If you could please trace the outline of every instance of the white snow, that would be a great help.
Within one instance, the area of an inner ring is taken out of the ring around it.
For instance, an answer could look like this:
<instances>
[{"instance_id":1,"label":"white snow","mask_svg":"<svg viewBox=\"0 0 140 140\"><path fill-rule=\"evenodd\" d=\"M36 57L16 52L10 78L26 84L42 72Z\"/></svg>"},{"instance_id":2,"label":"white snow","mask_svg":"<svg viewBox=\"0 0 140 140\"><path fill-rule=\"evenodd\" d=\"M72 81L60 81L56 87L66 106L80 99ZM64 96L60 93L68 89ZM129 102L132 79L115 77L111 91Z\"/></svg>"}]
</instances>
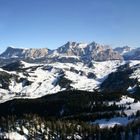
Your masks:
<instances>
[{"instance_id":1,"label":"white snow","mask_svg":"<svg viewBox=\"0 0 140 140\"><path fill-rule=\"evenodd\" d=\"M5 134L5 138L12 140L27 140L26 136L22 135L18 134L20 133L14 132L10 132Z\"/></svg>"},{"instance_id":2,"label":"white snow","mask_svg":"<svg viewBox=\"0 0 140 140\"><path fill-rule=\"evenodd\" d=\"M134 99L130 97L126 96L122 96L120 101L115 103L117 104L115 105L124 105L128 103L133 103L134 101Z\"/></svg>"},{"instance_id":3,"label":"white snow","mask_svg":"<svg viewBox=\"0 0 140 140\"><path fill-rule=\"evenodd\" d=\"M42 64L30 63L29 63L22 61L20 62L24 65L24 69L25 68L36 66L39 66L40 64L40 66L44 64Z\"/></svg>"},{"instance_id":4,"label":"white snow","mask_svg":"<svg viewBox=\"0 0 140 140\"><path fill-rule=\"evenodd\" d=\"M130 109L128 110L123 111L128 115L136 114L137 111L140 110L140 102L138 101L137 103L133 103L129 105L126 106L129 107L130 105Z\"/></svg>"},{"instance_id":5,"label":"white snow","mask_svg":"<svg viewBox=\"0 0 140 140\"><path fill-rule=\"evenodd\" d=\"M136 69L130 77L131 78L136 79L137 78L140 83L140 69L137 69L137 71Z\"/></svg>"},{"instance_id":6,"label":"white snow","mask_svg":"<svg viewBox=\"0 0 140 140\"><path fill-rule=\"evenodd\" d=\"M82 140L82 137L77 134L74 134L74 139L78 140Z\"/></svg>"},{"instance_id":7,"label":"white snow","mask_svg":"<svg viewBox=\"0 0 140 140\"><path fill-rule=\"evenodd\" d=\"M127 91L130 93L134 93L135 91L136 85L132 86L134 87L130 86L128 87Z\"/></svg>"},{"instance_id":8,"label":"white snow","mask_svg":"<svg viewBox=\"0 0 140 140\"><path fill-rule=\"evenodd\" d=\"M117 69L120 65L124 65L126 63L130 63L131 68L132 67L140 63L140 61L124 61L116 60L114 61L109 61L99 62L93 61L93 67L89 67L81 62L75 64L69 63L61 63L59 62L47 64L30 64L23 61L21 61L21 62L27 70L26 71L29 75L30 76L26 76L21 72L17 72L13 71L11 72L0 69L0 70L8 73L17 75L20 78L26 78L27 80L32 82L32 84L28 86L24 86L24 88L22 83L18 83L13 79L11 79L9 90L5 90L1 88L0 89L0 98L1 98L0 102L1 102L12 99L12 98L16 97L17 98L22 96L20 95L24 95L24 98L28 97L29 98L35 98L43 96L49 94L56 93L60 91L65 90L63 87L63 89L58 85L56 86L52 83L57 80L59 68L63 70L65 74L65 78L66 78L72 81L72 82L71 86L75 89L83 90L92 91L98 88L100 85L107 77L110 73L116 71ZM83 71L83 75L80 75L80 73L81 72L77 73L70 71L71 67L78 71ZM87 78L88 73L92 73L96 75L96 78ZM49 66L53 68L50 70L45 70L41 69L45 66ZM140 77L140 71L134 71L135 77ZM38 66L37 69L31 71L30 67L35 67ZM131 90L129 89L134 87L131 87L127 90ZM134 76L133 74L130 78Z\"/></svg>"},{"instance_id":9,"label":"white snow","mask_svg":"<svg viewBox=\"0 0 140 140\"><path fill-rule=\"evenodd\" d=\"M112 118L108 120L107 119L95 120L97 121L90 123L93 124L98 124L100 128L105 128L106 127L111 128L115 126L116 125L126 125L130 122L134 120L133 119L129 119L126 117L114 117L116 118Z\"/></svg>"},{"instance_id":10,"label":"white snow","mask_svg":"<svg viewBox=\"0 0 140 140\"><path fill-rule=\"evenodd\" d=\"M110 61L98 62L94 61L94 69L91 71L95 71L94 72L97 77L97 80L103 81L108 75L109 74L112 72L116 71L117 67L126 63L123 61L117 60L115 61Z\"/></svg>"},{"instance_id":11,"label":"white snow","mask_svg":"<svg viewBox=\"0 0 140 140\"><path fill-rule=\"evenodd\" d=\"M129 116L133 114L136 114L137 111L140 110L140 102L139 101L135 103L134 102L134 98L133 98L126 96L122 96L120 101L116 102L115 103L117 105L122 105L126 107L127 108L131 108L129 109L125 109L124 112L127 116ZM108 103L110 104L109 105L113 104L114 102L112 101Z\"/></svg>"},{"instance_id":12,"label":"white snow","mask_svg":"<svg viewBox=\"0 0 140 140\"><path fill-rule=\"evenodd\" d=\"M136 60L131 61L133 60L129 61L129 64L131 68L133 68L137 67L133 72L130 77L131 78L136 79L137 78L140 83L140 62L140 61ZM137 66L138 64L139 66Z\"/></svg>"},{"instance_id":13,"label":"white snow","mask_svg":"<svg viewBox=\"0 0 140 140\"><path fill-rule=\"evenodd\" d=\"M29 132L28 129L23 126L22 125L23 131L23 133L27 135L28 135Z\"/></svg>"},{"instance_id":14,"label":"white snow","mask_svg":"<svg viewBox=\"0 0 140 140\"><path fill-rule=\"evenodd\" d=\"M139 100L137 103L134 103L134 98L133 98L126 96L122 96L120 100L120 101L114 103L117 105L124 105L126 108L124 111L125 115L126 113L128 117L115 117L108 120L107 119L103 119L97 120L94 122L91 123L93 124L97 124L101 127L100 128L110 127L108 128L113 127L116 125L126 125L130 122L134 120L135 119L129 119L129 115L130 117L133 113L134 115L139 109L140 111L140 104ZM108 103L110 104L109 105L113 104L113 101L112 101ZM130 107L130 109L126 109L129 107Z\"/></svg>"}]
</instances>

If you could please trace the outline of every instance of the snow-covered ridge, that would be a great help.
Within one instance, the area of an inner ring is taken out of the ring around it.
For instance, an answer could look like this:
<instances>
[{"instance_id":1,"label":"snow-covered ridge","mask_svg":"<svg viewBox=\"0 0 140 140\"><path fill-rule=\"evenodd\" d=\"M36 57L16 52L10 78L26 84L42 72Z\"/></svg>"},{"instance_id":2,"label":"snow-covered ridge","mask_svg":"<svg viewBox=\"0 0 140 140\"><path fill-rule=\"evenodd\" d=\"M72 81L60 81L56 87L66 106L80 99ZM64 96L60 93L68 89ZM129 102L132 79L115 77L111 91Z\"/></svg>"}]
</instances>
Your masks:
<instances>
[{"instance_id":1,"label":"snow-covered ridge","mask_svg":"<svg viewBox=\"0 0 140 140\"><path fill-rule=\"evenodd\" d=\"M136 114L140 107L140 103L139 101L135 102L135 99L127 96L122 96L120 100L120 101L115 102L116 106L117 105L123 106L127 109L124 110L124 113L128 116L122 117L116 117L109 119L100 119L90 123L93 124L97 124L101 127L99 128L104 128L106 127L111 128L115 126L116 125L126 125L131 122L137 119L138 118L129 117L132 115L136 115ZM109 105L113 104L114 102L110 101L112 102L109 102Z\"/></svg>"},{"instance_id":2,"label":"snow-covered ridge","mask_svg":"<svg viewBox=\"0 0 140 140\"><path fill-rule=\"evenodd\" d=\"M0 74L8 75L3 79L8 81L8 83L2 83L2 79L0 79L1 86L0 89L0 96L1 98L0 102L2 102L11 98L16 97L25 97L34 98L43 96L43 95L55 93L64 90L68 90L68 88L73 89L85 90L90 91L94 91L106 77L111 72L115 71L118 66L124 63L125 62L117 61L95 62L93 60L91 68L90 66L80 62L75 64L69 63L60 63L58 62L50 64L30 64L23 61L22 61L7 66L0 69ZM66 81L65 85L63 85L59 83L61 81ZM19 67L14 70L14 66L18 66Z\"/></svg>"},{"instance_id":3,"label":"snow-covered ridge","mask_svg":"<svg viewBox=\"0 0 140 140\"><path fill-rule=\"evenodd\" d=\"M111 60L121 60L122 58L119 53L115 51L109 46L105 45L101 45L94 42L88 44L86 43L68 42L67 43L61 46L54 50L50 50L46 48L38 48L40 49L34 48L26 49L18 48L8 47L5 52L3 52L0 56L0 58L10 58L25 59L30 58L35 59L44 58L51 59L55 59L56 62L56 57L63 57L61 56L68 58L68 56L71 57L78 57L82 60L86 60L82 58L85 58L85 56L87 61L92 60L102 61Z\"/></svg>"},{"instance_id":4,"label":"snow-covered ridge","mask_svg":"<svg viewBox=\"0 0 140 140\"><path fill-rule=\"evenodd\" d=\"M79 61L89 61L93 60L98 61L117 60L123 60L121 59L128 60L140 60L140 48L132 48L128 46L114 48L110 47L112 46L99 44L95 42L88 43L84 43L72 42L68 41L67 43L57 48L58 49L51 50L47 48L18 48L11 46L6 49L0 56L0 58L8 59L10 58L21 59L23 60L28 58L35 59L44 59L49 59L49 60L54 62L57 61L59 62L64 60L64 58L68 60L66 61L69 62L69 59L73 58L72 62L74 63L77 59L78 57Z\"/></svg>"},{"instance_id":5,"label":"snow-covered ridge","mask_svg":"<svg viewBox=\"0 0 140 140\"><path fill-rule=\"evenodd\" d=\"M117 71L118 67L122 66L128 63L129 63L130 69L135 68L130 76L130 79L136 78L140 79L139 74L139 69L138 65L140 65L140 61L123 61L118 60L114 61L109 61L99 62L93 61L89 63L85 64L81 62L78 62L74 64L70 63L62 63L58 62L45 64L40 64L28 63L23 61L19 61L5 66L5 67L0 68L0 102L4 102L5 101L16 97L17 98L21 97L28 98L35 98L40 97L45 95L59 92L59 91L75 89L78 90L93 91L99 89L101 84L108 76L110 74ZM135 90L135 87L131 87L131 86L132 85L128 85L128 92L130 88Z\"/></svg>"}]
</instances>

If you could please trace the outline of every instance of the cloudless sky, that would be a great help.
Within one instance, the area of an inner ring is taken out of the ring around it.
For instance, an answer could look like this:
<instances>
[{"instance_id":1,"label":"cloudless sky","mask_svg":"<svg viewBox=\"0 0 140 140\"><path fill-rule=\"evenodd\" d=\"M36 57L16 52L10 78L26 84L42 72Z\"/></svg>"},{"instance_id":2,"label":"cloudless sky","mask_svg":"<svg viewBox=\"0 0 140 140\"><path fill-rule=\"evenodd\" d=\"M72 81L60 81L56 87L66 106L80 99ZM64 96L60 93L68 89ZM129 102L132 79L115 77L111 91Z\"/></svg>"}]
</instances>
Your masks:
<instances>
[{"instance_id":1,"label":"cloudless sky","mask_svg":"<svg viewBox=\"0 0 140 140\"><path fill-rule=\"evenodd\" d=\"M24 48L42 48L46 47L50 49L54 49L62 45L68 41L86 42L88 43L94 41L103 44L107 44L113 47L119 47L124 45L128 45L132 47L140 47L140 0L0 0L0 52L4 51L7 46L12 46Z\"/></svg>"}]
</instances>

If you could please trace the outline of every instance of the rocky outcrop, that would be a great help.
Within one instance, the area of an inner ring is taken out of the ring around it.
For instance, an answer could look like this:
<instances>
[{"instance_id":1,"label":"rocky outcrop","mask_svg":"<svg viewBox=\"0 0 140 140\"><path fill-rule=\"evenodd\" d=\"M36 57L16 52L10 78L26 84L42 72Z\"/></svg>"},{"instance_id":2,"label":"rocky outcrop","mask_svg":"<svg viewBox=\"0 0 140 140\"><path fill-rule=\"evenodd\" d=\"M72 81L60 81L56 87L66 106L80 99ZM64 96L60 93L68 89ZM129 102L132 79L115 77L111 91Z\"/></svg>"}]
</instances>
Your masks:
<instances>
[{"instance_id":1,"label":"rocky outcrop","mask_svg":"<svg viewBox=\"0 0 140 140\"><path fill-rule=\"evenodd\" d=\"M27 58L37 58L46 57L50 52L50 50L46 48L37 49L33 48L35 49L22 49L18 48L8 47L5 52L0 55L1 58L24 58L22 59Z\"/></svg>"},{"instance_id":2,"label":"rocky outcrop","mask_svg":"<svg viewBox=\"0 0 140 140\"><path fill-rule=\"evenodd\" d=\"M118 47L114 49L115 52L116 50L119 54L124 55L129 52L133 50L132 48L128 46L123 46L125 47Z\"/></svg>"},{"instance_id":3,"label":"rocky outcrop","mask_svg":"<svg viewBox=\"0 0 140 140\"><path fill-rule=\"evenodd\" d=\"M119 60L123 59L121 55L117 52L113 50L113 49L106 45L101 45L94 42L93 42L89 44L79 43L73 42L69 42L67 43L61 47L57 49L53 52L51 56L53 57L56 56L63 56L80 57L80 59L89 61L90 60L100 61L113 60Z\"/></svg>"},{"instance_id":4,"label":"rocky outcrop","mask_svg":"<svg viewBox=\"0 0 140 140\"><path fill-rule=\"evenodd\" d=\"M88 61L93 60L97 61L116 60L121 60L122 58L122 57L118 52L113 50L110 46L97 44L98 43L93 42L89 44L83 43L71 42L67 42L66 44L62 46L57 49L53 50L52 51L46 48L38 49L24 49L8 47L5 52L0 55L1 58L7 58L5 59L12 58L25 59L29 58L36 59L44 58L48 60L61 61L70 62L74 63L74 61Z\"/></svg>"}]
</instances>

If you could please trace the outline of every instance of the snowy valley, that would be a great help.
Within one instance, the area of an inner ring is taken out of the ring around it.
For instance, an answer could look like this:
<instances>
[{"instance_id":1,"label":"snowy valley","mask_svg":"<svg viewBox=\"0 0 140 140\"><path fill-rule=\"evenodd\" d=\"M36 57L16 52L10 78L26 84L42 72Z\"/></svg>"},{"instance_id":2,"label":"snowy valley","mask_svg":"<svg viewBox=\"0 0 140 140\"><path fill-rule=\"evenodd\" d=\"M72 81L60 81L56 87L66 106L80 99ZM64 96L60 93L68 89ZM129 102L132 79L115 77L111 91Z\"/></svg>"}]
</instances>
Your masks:
<instances>
[{"instance_id":1,"label":"snowy valley","mask_svg":"<svg viewBox=\"0 0 140 140\"><path fill-rule=\"evenodd\" d=\"M104 139L105 135L104 131L108 130L109 135L106 139L113 135L109 132L113 131L116 133L118 139L123 139L133 133L133 137L136 139L140 139L139 130L139 120L140 114L139 110L140 106L140 64L139 55L137 52L137 57L133 57L135 50L127 47L113 49L108 46L100 45L94 42L89 44L85 44L73 42L69 42L56 50L42 49L18 49L9 47L5 52L0 55L0 115L1 129L0 138L4 139L8 138L13 139L15 134L20 139L27 139L32 138L37 139L58 139L64 137L64 139ZM35 123L31 121L32 116L36 121ZM9 120L9 124L4 125L6 120ZM91 130L97 135L91 134ZM61 132L61 128L66 131ZM122 135L122 130L126 133ZM131 56L129 58L125 56Z\"/></svg>"}]
</instances>

